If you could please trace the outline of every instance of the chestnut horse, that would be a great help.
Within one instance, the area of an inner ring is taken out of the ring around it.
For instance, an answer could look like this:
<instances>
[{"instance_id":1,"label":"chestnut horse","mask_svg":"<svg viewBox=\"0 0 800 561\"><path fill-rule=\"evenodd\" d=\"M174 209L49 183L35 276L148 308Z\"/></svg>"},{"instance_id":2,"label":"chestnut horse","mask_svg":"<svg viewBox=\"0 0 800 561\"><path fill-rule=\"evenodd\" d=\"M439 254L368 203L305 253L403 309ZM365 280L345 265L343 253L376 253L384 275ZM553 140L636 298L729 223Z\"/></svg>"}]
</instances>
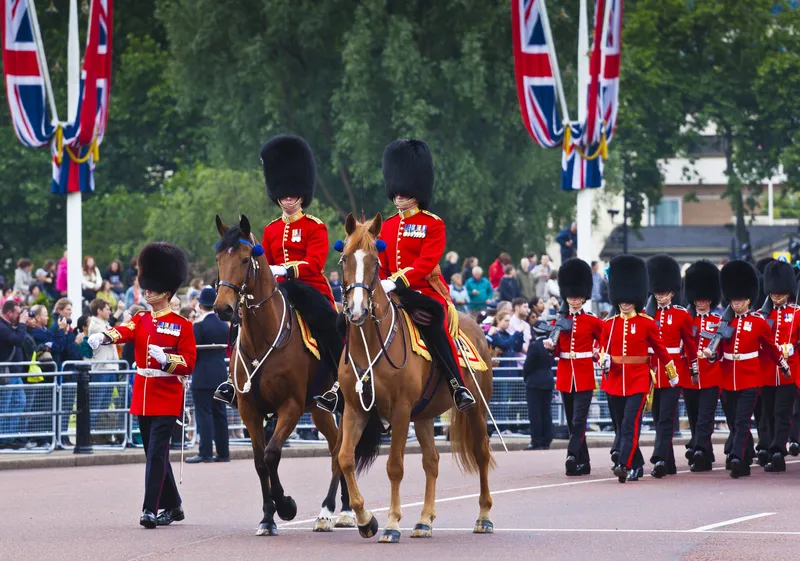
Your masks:
<instances>
[{"instance_id":1,"label":"chestnut horse","mask_svg":"<svg viewBox=\"0 0 800 561\"><path fill-rule=\"evenodd\" d=\"M338 432L333 415L318 408L308 397L312 383L327 388L334 382L330 373L321 380L315 380L320 362L304 346L293 310L272 274L262 249L253 235L247 218L243 215L238 226L226 226L217 215L216 224L221 238L217 246L218 292L214 308L220 318L229 322L238 312L241 324L238 338L230 360L230 371L238 398L238 411L251 437L255 466L262 488L263 514L256 535L278 535L274 519L275 511L282 520L292 520L298 511L295 501L284 493L278 474L282 448L304 412L310 412L314 423L327 440L332 457L332 479L315 526L314 531L331 531L334 526L335 496L340 480L342 485L342 511L335 522L336 527L351 527L355 524L350 510L347 488L340 471L336 449ZM265 445L264 423L267 414L277 414L277 423L269 443Z\"/></svg>"},{"instance_id":2,"label":"chestnut horse","mask_svg":"<svg viewBox=\"0 0 800 561\"><path fill-rule=\"evenodd\" d=\"M425 496L421 516L410 537L430 537L435 516L435 493L439 457L434 440L434 419L449 410L453 410L450 435L453 452L462 471L480 474L479 514L474 527L474 533L492 533L494 528L489 516L492 503L488 482L488 471L494 465L487 433L486 408L482 400L464 412L455 409L448 383L437 383L440 374L437 366L435 373L429 361L412 352L408 330L400 311L383 290L378 278L379 262L376 240L381 229L382 217L379 213L370 221L359 225L351 214L346 218L345 229L348 236L341 258L345 316L348 322L348 343L339 368L339 379L345 402L344 416L340 428L342 441L339 453L339 462L347 484L360 535L366 539L375 535L378 529L377 519L364 506L365 502L356 482L356 473L366 470L377 457L383 423L388 422L392 427L391 444L386 470L392 486L388 522L379 541L394 544L400 540L399 522L401 518L400 484L404 474L404 454L410 422L414 421L414 427L422 452L422 463L426 478ZM459 323L490 369L475 374L488 404L492 390L491 356L481 328L467 314L459 314ZM478 389L469 371L464 370L464 378L467 386L477 398Z\"/></svg>"}]
</instances>

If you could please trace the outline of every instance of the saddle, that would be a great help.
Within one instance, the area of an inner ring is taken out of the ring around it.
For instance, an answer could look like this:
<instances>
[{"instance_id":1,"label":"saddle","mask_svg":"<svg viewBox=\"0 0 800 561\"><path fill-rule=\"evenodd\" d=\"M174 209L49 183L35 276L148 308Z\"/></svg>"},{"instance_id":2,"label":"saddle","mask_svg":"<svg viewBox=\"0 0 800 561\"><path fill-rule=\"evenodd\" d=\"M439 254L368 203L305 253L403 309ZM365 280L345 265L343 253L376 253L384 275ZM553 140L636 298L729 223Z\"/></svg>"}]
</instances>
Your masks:
<instances>
[{"instance_id":1,"label":"saddle","mask_svg":"<svg viewBox=\"0 0 800 561\"><path fill-rule=\"evenodd\" d=\"M460 351L458 357L459 365L463 368L471 367L475 372L488 370L488 367L475 346L469 338L462 330L458 329L457 333L453 337ZM433 360L427 347L417 326L409 314L404 308L399 311L408 329L410 343L413 352L429 361ZM456 316L455 324L457 328L457 312L451 303L448 307L448 318Z\"/></svg>"}]
</instances>

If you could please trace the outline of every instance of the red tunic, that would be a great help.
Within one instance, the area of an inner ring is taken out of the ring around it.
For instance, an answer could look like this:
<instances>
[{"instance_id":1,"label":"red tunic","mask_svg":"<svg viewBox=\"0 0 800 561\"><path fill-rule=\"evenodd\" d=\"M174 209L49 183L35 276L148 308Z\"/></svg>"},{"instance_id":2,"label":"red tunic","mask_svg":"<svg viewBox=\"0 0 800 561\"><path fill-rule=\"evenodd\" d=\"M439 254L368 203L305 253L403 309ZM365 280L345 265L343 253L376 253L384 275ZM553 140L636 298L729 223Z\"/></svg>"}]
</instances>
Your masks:
<instances>
[{"instance_id":1,"label":"red tunic","mask_svg":"<svg viewBox=\"0 0 800 561\"><path fill-rule=\"evenodd\" d=\"M129 323L112 328L104 333L117 345L133 341L137 371L135 375L130 413L139 416L181 416L183 404L183 385L178 376L189 376L193 370L196 358L196 343L191 322L167 308L161 312L141 311L135 315ZM150 344L162 347L167 355L167 364L163 368L159 362L149 355L148 348ZM160 372L171 374L173 376L145 376L144 373L156 374Z\"/></svg>"},{"instance_id":2,"label":"red tunic","mask_svg":"<svg viewBox=\"0 0 800 561\"><path fill-rule=\"evenodd\" d=\"M283 265L287 270L287 277L278 277L278 282L292 278L299 280L313 287L325 296L335 308L333 294L324 272L324 266L329 252L327 226L317 218L300 211L289 218L284 216L273 221L265 227L261 244L264 249L267 260L270 265Z\"/></svg>"},{"instance_id":3,"label":"red tunic","mask_svg":"<svg viewBox=\"0 0 800 561\"><path fill-rule=\"evenodd\" d=\"M656 357L666 365L671 359L659 335L654 320L645 314L634 313L631 317L616 315L605 320L601 337L601 353L612 356L609 372L600 386L607 394L618 396L628 396L633 394L649 392L650 387L650 367L648 363L648 348L652 348Z\"/></svg>"},{"instance_id":4,"label":"red tunic","mask_svg":"<svg viewBox=\"0 0 800 561\"><path fill-rule=\"evenodd\" d=\"M563 392L577 392L594 390L596 386L594 362L592 355L594 342L599 340L602 333L604 322L592 314L580 311L577 315L569 314L569 318L573 321L572 330L568 333L562 333L559 338L555 356L559 358L557 366L556 383L556 390Z\"/></svg>"},{"instance_id":5,"label":"red tunic","mask_svg":"<svg viewBox=\"0 0 800 561\"><path fill-rule=\"evenodd\" d=\"M697 359L697 348L693 334L691 314L685 308L678 306L669 306L657 310L655 321L658 327L659 334L676 368L679 378L679 384L690 378L690 371L689 366L692 360ZM663 362L653 358L652 362L656 375L655 388L670 388Z\"/></svg>"},{"instance_id":6,"label":"red tunic","mask_svg":"<svg viewBox=\"0 0 800 561\"><path fill-rule=\"evenodd\" d=\"M718 350L718 356L721 350L722 377L721 384L722 389L734 391L761 387L763 382L762 362L758 359L760 354L766 355L777 363L783 355L773 341L772 333L766 321L757 313L749 312L741 316L736 316L730 324L734 331L733 336L727 340L723 339Z\"/></svg>"},{"instance_id":7,"label":"red tunic","mask_svg":"<svg viewBox=\"0 0 800 561\"><path fill-rule=\"evenodd\" d=\"M774 343L783 349L783 345L795 347L795 353L787 359L791 373L791 378L787 379L782 376L779 369L775 363L770 361L770 367L764 369L763 386L777 386L794 384L800 367L800 356L797 352L797 346L800 339L800 318L796 317L800 314L800 308L793 303L779 308L774 308L766 320L771 326Z\"/></svg>"},{"instance_id":8,"label":"red tunic","mask_svg":"<svg viewBox=\"0 0 800 561\"><path fill-rule=\"evenodd\" d=\"M707 346L710 341L701 337L701 332L715 333L719 325L720 320L720 316L711 312L710 314L697 314L693 320L693 331L697 346L699 358L698 360L699 382L697 385L692 385L691 376L684 377L680 376L679 385L684 388L697 389L711 388L719 386L722 374L721 365L719 361L710 361L700 352Z\"/></svg>"}]
</instances>

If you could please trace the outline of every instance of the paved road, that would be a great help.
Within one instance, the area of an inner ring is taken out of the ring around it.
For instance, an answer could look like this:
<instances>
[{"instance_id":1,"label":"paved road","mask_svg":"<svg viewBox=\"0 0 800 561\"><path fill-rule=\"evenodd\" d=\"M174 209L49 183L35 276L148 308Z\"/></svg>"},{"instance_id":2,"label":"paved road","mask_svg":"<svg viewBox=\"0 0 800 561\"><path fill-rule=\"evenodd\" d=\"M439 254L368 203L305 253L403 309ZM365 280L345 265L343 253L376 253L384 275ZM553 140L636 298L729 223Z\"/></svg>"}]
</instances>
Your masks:
<instances>
[{"instance_id":1,"label":"paved road","mask_svg":"<svg viewBox=\"0 0 800 561\"><path fill-rule=\"evenodd\" d=\"M464 559L531 559L532 554L545 559L626 560L796 559L800 550L800 461L792 460L788 473L772 475L757 469L752 477L733 481L724 470L703 474L682 473L659 481L646 476L641 482L620 485L610 473L605 450L592 450L595 471L591 476L573 479L563 476L564 451L497 453L498 467L493 475L495 535L472 535L471 530L477 511L477 478L460 474L449 455L442 455L434 536L431 540L411 540L407 529L400 544L391 545L363 539L353 530L337 530L331 534L314 534L310 530L327 484L328 460L321 458L286 458L282 474L287 492L298 501L297 519L279 524L280 536L270 538L253 536L261 514L257 479L250 461L186 466L182 492L188 520L149 532L138 526L144 466L128 465L7 471L0 474L0 501L4 518L0 541L0 559L171 559L250 559L259 554L278 559L305 557L309 559L401 559L457 557ZM405 506L402 527L411 529L419 516L424 480L419 455L408 456L402 492ZM388 492L383 457L361 481L361 489L382 525L385 521Z\"/></svg>"}]
</instances>

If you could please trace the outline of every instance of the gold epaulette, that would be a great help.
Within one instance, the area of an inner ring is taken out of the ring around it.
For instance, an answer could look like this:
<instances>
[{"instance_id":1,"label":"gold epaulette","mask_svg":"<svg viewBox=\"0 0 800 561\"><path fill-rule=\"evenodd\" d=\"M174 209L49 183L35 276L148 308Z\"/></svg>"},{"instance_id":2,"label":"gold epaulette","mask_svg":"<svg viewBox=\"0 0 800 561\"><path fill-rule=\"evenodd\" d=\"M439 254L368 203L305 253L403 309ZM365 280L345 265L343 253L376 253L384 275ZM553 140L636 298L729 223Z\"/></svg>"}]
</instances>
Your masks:
<instances>
[{"instance_id":1,"label":"gold epaulette","mask_svg":"<svg viewBox=\"0 0 800 561\"><path fill-rule=\"evenodd\" d=\"M322 220L314 216L309 214L305 214L306 217L315 222L318 224L324 224Z\"/></svg>"},{"instance_id":2,"label":"gold epaulette","mask_svg":"<svg viewBox=\"0 0 800 561\"><path fill-rule=\"evenodd\" d=\"M648 319L652 320L655 318L653 318L647 314L643 312L639 312L641 313L637 314L643 317Z\"/></svg>"},{"instance_id":3,"label":"gold epaulette","mask_svg":"<svg viewBox=\"0 0 800 561\"><path fill-rule=\"evenodd\" d=\"M440 217L433 213L427 210L422 210L421 212L436 219L441 221L442 220Z\"/></svg>"},{"instance_id":4,"label":"gold epaulette","mask_svg":"<svg viewBox=\"0 0 800 561\"><path fill-rule=\"evenodd\" d=\"M277 222L282 221L282 217L278 217L269 223L268 226L272 224Z\"/></svg>"},{"instance_id":5,"label":"gold epaulette","mask_svg":"<svg viewBox=\"0 0 800 561\"><path fill-rule=\"evenodd\" d=\"M607 316L605 320L603 321L608 321L612 320L617 317L618 317L618 314L613 314L615 315L611 315Z\"/></svg>"}]
</instances>

